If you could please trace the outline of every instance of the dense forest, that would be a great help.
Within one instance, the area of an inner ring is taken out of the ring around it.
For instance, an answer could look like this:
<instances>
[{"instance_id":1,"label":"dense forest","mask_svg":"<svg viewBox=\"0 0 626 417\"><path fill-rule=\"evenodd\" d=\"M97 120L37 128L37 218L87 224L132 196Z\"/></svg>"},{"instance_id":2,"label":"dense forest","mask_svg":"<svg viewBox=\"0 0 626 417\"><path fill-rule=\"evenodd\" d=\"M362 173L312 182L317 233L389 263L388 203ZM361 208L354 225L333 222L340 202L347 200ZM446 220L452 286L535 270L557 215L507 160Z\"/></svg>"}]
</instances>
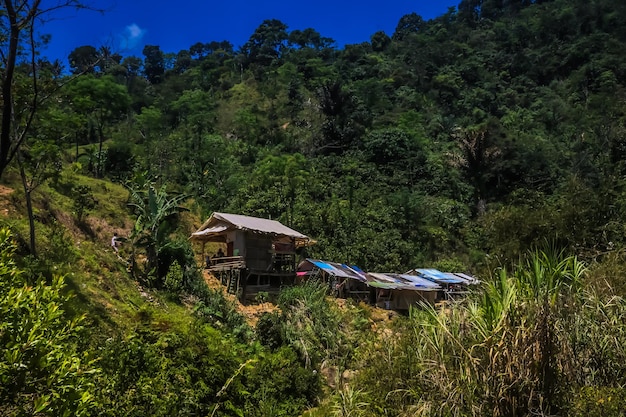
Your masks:
<instances>
[{"instance_id":1,"label":"dense forest","mask_svg":"<svg viewBox=\"0 0 626 417\"><path fill-rule=\"evenodd\" d=\"M366 42L341 47L312 28L292 29L279 20L265 20L240 48L225 40L201 40L182 51L163 51L159 45L145 45L142 56L123 56L105 45L80 45L68 55L69 68L42 58L47 41L38 2L5 0L0 15L2 122L0 141L0 357L0 415L253 416L439 416L620 415L626 407L626 257L626 53L626 4L621 0L466 0L430 21L414 13L400 17L394 34L376 32ZM281 292L277 310L251 325L221 293L205 286L189 236L214 210L275 219L317 240L303 255L359 265L366 270L401 272L420 266L472 272L484 281L483 289L446 308L417 308L408 315L380 321L377 312L364 305L338 305L313 283ZM106 247L113 230L126 236L120 259Z\"/></svg>"}]
</instances>

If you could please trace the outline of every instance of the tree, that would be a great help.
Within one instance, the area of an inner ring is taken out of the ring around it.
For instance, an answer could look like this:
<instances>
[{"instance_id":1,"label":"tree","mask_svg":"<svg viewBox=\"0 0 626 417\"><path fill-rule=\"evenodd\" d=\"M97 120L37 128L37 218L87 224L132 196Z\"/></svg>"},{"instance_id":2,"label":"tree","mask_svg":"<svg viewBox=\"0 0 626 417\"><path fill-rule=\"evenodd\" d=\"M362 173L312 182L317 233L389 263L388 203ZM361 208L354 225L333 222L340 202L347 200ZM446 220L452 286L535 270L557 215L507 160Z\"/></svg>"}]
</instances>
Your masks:
<instances>
[{"instance_id":1,"label":"tree","mask_svg":"<svg viewBox=\"0 0 626 417\"><path fill-rule=\"evenodd\" d=\"M157 84L161 82L165 71L165 57L159 46L151 45L146 45L142 52L145 57L144 64L144 73L146 77L151 84Z\"/></svg>"},{"instance_id":2,"label":"tree","mask_svg":"<svg viewBox=\"0 0 626 417\"><path fill-rule=\"evenodd\" d=\"M292 225L294 217L294 210L298 194L309 178L306 163L306 158L302 155L297 153L292 155L285 155L277 156L269 155L258 162L253 175L253 180L248 184L249 188L247 193L241 194L245 201L245 211L259 215L274 218L285 215L287 225Z\"/></svg>"},{"instance_id":3,"label":"tree","mask_svg":"<svg viewBox=\"0 0 626 417\"><path fill-rule=\"evenodd\" d=\"M409 35L413 33L417 33L421 29L424 24L422 17L413 12L413 13L402 16L397 25L395 31L393 35L393 40L401 41Z\"/></svg>"},{"instance_id":4,"label":"tree","mask_svg":"<svg viewBox=\"0 0 626 417\"><path fill-rule=\"evenodd\" d=\"M331 47L334 42L333 39L321 36L319 32L312 28L308 28L302 31L300 30L294 30L289 33L288 40L290 46L296 46L300 48L312 48L318 50L320 50Z\"/></svg>"},{"instance_id":5,"label":"tree","mask_svg":"<svg viewBox=\"0 0 626 417\"><path fill-rule=\"evenodd\" d=\"M0 177L17 153L18 149L26 139L31 124L41 102L50 97L50 95L41 95L39 90L38 77L37 53L36 24L52 11L68 7L85 8L78 0L61 0L49 7L43 7L42 0L1 0L5 10L0 11L0 55L3 67L0 73L0 77L2 109L0 133ZM22 62L30 68L28 75L30 82L29 92L26 97L16 96L15 85L15 78L16 65ZM18 102L27 104L23 112L16 112L15 107Z\"/></svg>"},{"instance_id":6,"label":"tree","mask_svg":"<svg viewBox=\"0 0 626 417\"><path fill-rule=\"evenodd\" d=\"M489 143L489 138L487 132L484 128L471 128L465 129L457 128L453 134L453 138L456 142L460 152L453 154L453 164L464 169L469 180L474 187L476 199L476 209L478 216L485 213L486 196L487 191L486 187L488 171L496 158L500 156L501 150L497 147Z\"/></svg>"},{"instance_id":7,"label":"tree","mask_svg":"<svg viewBox=\"0 0 626 417\"><path fill-rule=\"evenodd\" d=\"M179 214L188 210L179 204L187 197L182 194L174 197L169 197L164 186L158 190L152 183L147 183L141 188L129 188L131 200L129 205L137 217L135 224L130 237L133 253L131 259L132 265L136 267L136 253L137 249L145 250L146 261L145 274L149 280L155 280L151 283L160 289L167 272L160 260L161 252L169 242L169 234Z\"/></svg>"},{"instance_id":8,"label":"tree","mask_svg":"<svg viewBox=\"0 0 626 417\"><path fill-rule=\"evenodd\" d=\"M185 124L191 130L193 130L197 138L204 132L211 132L215 117L213 113L215 106L214 99L210 94L198 89L193 90L187 90L182 93L179 98L171 103L171 108L177 115L177 121Z\"/></svg>"},{"instance_id":9,"label":"tree","mask_svg":"<svg viewBox=\"0 0 626 417\"><path fill-rule=\"evenodd\" d=\"M371 36L370 41L371 39L372 50L376 52L380 52L384 51L391 42L391 38L383 31L378 31Z\"/></svg>"},{"instance_id":10,"label":"tree","mask_svg":"<svg viewBox=\"0 0 626 417\"><path fill-rule=\"evenodd\" d=\"M100 56L96 48L90 45L86 45L75 48L69 55L68 58L70 68L73 74L86 73L93 73Z\"/></svg>"},{"instance_id":11,"label":"tree","mask_svg":"<svg viewBox=\"0 0 626 417\"><path fill-rule=\"evenodd\" d=\"M287 31L287 25L276 19L265 20L255 31L248 41L244 45L242 49L247 58L249 63L254 63L263 66L268 66L281 57L286 45L288 37Z\"/></svg>"},{"instance_id":12,"label":"tree","mask_svg":"<svg viewBox=\"0 0 626 417\"><path fill-rule=\"evenodd\" d=\"M121 63L122 57L119 53L113 53L110 46L103 45L98 49L97 56L97 64L100 71L104 73L109 73L111 70L113 68Z\"/></svg>"},{"instance_id":13,"label":"tree","mask_svg":"<svg viewBox=\"0 0 626 417\"><path fill-rule=\"evenodd\" d=\"M58 146L51 142L37 141L29 149L21 148L17 158L19 166L20 174L25 195L29 221L30 249L32 255L37 258L35 227L32 200L32 193L47 180L60 174L61 167L60 154Z\"/></svg>"},{"instance_id":14,"label":"tree","mask_svg":"<svg viewBox=\"0 0 626 417\"><path fill-rule=\"evenodd\" d=\"M149 176L161 176L168 161L167 157L163 157L164 152L159 152L164 137L167 130L164 116L160 109L153 106L142 108L140 114L135 115L138 131L142 138L142 144L141 149L144 154L145 166Z\"/></svg>"},{"instance_id":15,"label":"tree","mask_svg":"<svg viewBox=\"0 0 626 417\"><path fill-rule=\"evenodd\" d=\"M72 99L72 103L77 111L89 116L94 124L98 133L99 149L98 165L95 172L96 176L103 176L102 146L104 139L104 131L107 124L115 120L127 111L130 104L130 97L125 86L116 83L111 76L104 76L97 78L91 75L78 79L70 88Z\"/></svg>"},{"instance_id":16,"label":"tree","mask_svg":"<svg viewBox=\"0 0 626 417\"><path fill-rule=\"evenodd\" d=\"M191 60L191 55L189 51L185 50L182 50L177 53L176 58L174 65L174 72L177 74L183 74L186 70L190 68L192 59Z\"/></svg>"}]
</instances>

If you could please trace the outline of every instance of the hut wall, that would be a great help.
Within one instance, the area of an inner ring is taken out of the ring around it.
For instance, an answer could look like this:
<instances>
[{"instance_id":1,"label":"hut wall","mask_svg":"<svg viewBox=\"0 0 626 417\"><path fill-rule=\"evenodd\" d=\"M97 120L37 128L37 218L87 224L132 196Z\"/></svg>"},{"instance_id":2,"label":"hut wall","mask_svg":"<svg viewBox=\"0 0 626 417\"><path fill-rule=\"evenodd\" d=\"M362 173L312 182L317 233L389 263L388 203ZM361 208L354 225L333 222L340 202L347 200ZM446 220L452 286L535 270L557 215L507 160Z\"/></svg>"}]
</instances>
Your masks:
<instances>
[{"instance_id":1,"label":"hut wall","mask_svg":"<svg viewBox=\"0 0 626 417\"><path fill-rule=\"evenodd\" d=\"M241 256L246 257L246 233L242 231L237 230L228 232L227 237L227 242L233 242L233 256Z\"/></svg>"},{"instance_id":2,"label":"hut wall","mask_svg":"<svg viewBox=\"0 0 626 417\"><path fill-rule=\"evenodd\" d=\"M257 234L249 233L246 237L245 254L246 264L249 269L257 271L269 271L272 266L272 241L271 237Z\"/></svg>"},{"instance_id":3,"label":"hut wall","mask_svg":"<svg viewBox=\"0 0 626 417\"><path fill-rule=\"evenodd\" d=\"M436 295L436 291L424 291L402 290L392 290L391 299L388 301L384 301L377 303L378 307L396 310L408 310L412 306L416 307L419 302L426 302L434 305Z\"/></svg>"}]
</instances>

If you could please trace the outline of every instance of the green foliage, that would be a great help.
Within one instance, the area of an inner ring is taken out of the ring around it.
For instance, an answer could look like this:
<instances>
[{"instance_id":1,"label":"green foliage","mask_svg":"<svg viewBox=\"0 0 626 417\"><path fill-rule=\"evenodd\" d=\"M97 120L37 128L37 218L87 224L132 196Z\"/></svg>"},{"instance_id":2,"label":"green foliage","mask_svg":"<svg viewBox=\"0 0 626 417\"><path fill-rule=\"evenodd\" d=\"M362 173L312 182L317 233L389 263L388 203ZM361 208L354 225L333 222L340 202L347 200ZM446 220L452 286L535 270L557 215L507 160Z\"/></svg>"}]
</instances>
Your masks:
<instances>
[{"instance_id":1,"label":"green foliage","mask_svg":"<svg viewBox=\"0 0 626 417\"><path fill-rule=\"evenodd\" d=\"M133 250L131 261L133 265L133 272L137 272L134 268L143 266L137 263L138 250L143 250L147 259L143 268L142 276L137 278L147 279L150 284L158 288L162 287L164 278L170 264L163 262L163 252L168 251L171 241L168 234L173 230L179 213L188 210L179 204L186 198L182 195L172 197L168 196L164 187L157 190L153 184L147 183L145 189L130 188L131 200L129 205L137 217L135 224L131 233L130 240Z\"/></svg>"},{"instance_id":2,"label":"green foliage","mask_svg":"<svg viewBox=\"0 0 626 417\"><path fill-rule=\"evenodd\" d=\"M266 313L260 316L255 328L255 335L258 341L264 346L271 350L277 349L284 344L285 339L281 314L276 312Z\"/></svg>"},{"instance_id":3,"label":"green foliage","mask_svg":"<svg viewBox=\"0 0 626 417\"><path fill-rule=\"evenodd\" d=\"M72 190L73 199L74 207L74 211L78 222L82 222L87 213L95 208L97 203L90 187L86 185L76 185Z\"/></svg>"},{"instance_id":4,"label":"green foliage","mask_svg":"<svg viewBox=\"0 0 626 417\"><path fill-rule=\"evenodd\" d=\"M97 78L93 76L89 75L80 78L71 85L68 91L72 101L73 108L78 112L86 116L97 130L99 143L99 152L97 164L95 171L96 176L102 176L104 172L104 159L102 153L102 147L105 133L105 129L109 124L118 120L127 110L131 100L126 87L115 82L114 78L107 75Z\"/></svg>"},{"instance_id":5,"label":"green foliage","mask_svg":"<svg viewBox=\"0 0 626 417\"><path fill-rule=\"evenodd\" d=\"M256 416L288 416L299 415L303 409L316 403L321 390L320 378L316 371L304 367L296 353L290 347L282 347L269 354L263 354L250 372L246 384L255 388L247 400L247 406L245 410L245 415Z\"/></svg>"},{"instance_id":6,"label":"green foliage","mask_svg":"<svg viewBox=\"0 0 626 417\"><path fill-rule=\"evenodd\" d=\"M207 321L217 328L231 333L241 341L248 341L252 339L252 330L246 322L244 317L238 312L235 302L227 299L221 291L208 288L202 277L198 274L188 284L187 291L199 298L194 307L194 313L200 318Z\"/></svg>"},{"instance_id":7,"label":"green foliage","mask_svg":"<svg viewBox=\"0 0 626 417\"><path fill-rule=\"evenodd\" d=\"M174 292L179 291L182 287L184 272L177 260L173 262L173 263L169 265L169 268L164 280L164 288L169 291Z\"/></svg>"},{"instance_id":8,"label":"green foliage","mask_svg":"<svg viewBox=\"0 0 626 417\"><path fill-rule=\"evenodd\" d=\"M370 404L362 400L366 395L365 393L359 390L353 390L350 386L346 386L338 393L334 401L333 408L333 416L342 417L361 417L371 415L368 410Z\"/></svg>"},{"instance_id":9,"label":"green foliage","mask_svg":"<svg viewBox=\"0 0 626 417\"><path fill-rule=\"evenodd\" d=\"M61 148L67 147L64 158L76 157L75 172L51 184L64 195L51 199L44 183L35 199L34 221L41 226L45 260L23 259L32 271L47 271L71 262L97 276L118 310L138 308L141 323L97 345L106 371L99 382L99 415L298 415L322 393L312 370L337 371L337 391L329 395L317 415L501 415L611 413L624 380L624 288L625 126L624 4L616 1L463 1L443 15L427 21L414 13L401 17L392 38L379 31L366 42L340 48L312 28L291 31L279 20L265 20L238 51L228 41L193 44L186 50L165 54L158 45L145 46L143 57L117 57L105 48L79 47L70 54L72 70L94 72L67 84L58 100L49 100L33 120L29 132L36 139L23 155L28 178L55 167ZM338 309L325 299L325 289L311 285L287 290L280 297L281 312L263 316L255 328L260 346L244 347L255 335L231 302L205 286L186 241L189 230L176 231L183 198L200 218L215 210L276 218L319 241L303 255L358 265L367 270L399 272L421 265L493 275L478 294L440 310L413 311L409 318L398 318L386 329L369 334L372 318L352 304ZM197 328L183 331L175 328L156 307L136 306L129 294L118 294L115 283L125 266L107 264L107 258L83 251L110 226L121 229L126 221L106 196L113 188L78 183L81 165L87 172L122 181L147 175L155 181L131 184L130 204L135 214L130 271L142 282L166 291L170 309L193 305ZM14 80L19 97L12 98L18 133L23 130L32 93L28 66L21 66ZM87 240L64 231L62 210L73 203L79 221L87 215L102 217ZM43 59L37 66L41 88L53 92L68 79ZM535 252L547 240L560 250ZM357 376L343 378L343 369L358 368ZM579 258L591 265L586 279ZM80 252L71 246L74 240L84 241ZM98 207L91 208L90 194L98 197ZM21 207L16 193L6 199Z\"/></svg>"},{"instance_id":10,"label":"green foliage","mask_svg":"<svg viewBox=\"0 0 626 417\"><path fill-rule=\"evenodd\" d=\"M63 277L55 276L49 285L40 277L34 285L27 282L22 271L15 266L14 258L15 245L8 230L0 229L0 346L3 353L0 359L0 414L11 416L47 415L52 416L88 416L94 404L94 375L98 370L89 356L77 349L77 341L82 332L83 317L67 318L63 308L69 298L62 293L65 286Z\"/></svg>"},{"instance_id":11,"label":"green foliage","mask_svg":"<svg viewBox=\"0 0 626 417\"><path fill-rule=\"evenodd\" d=\"M132 174L135 168L136 161L135 153L130 143L126 141L117 141L109 144L106 150L105 170L113 181L120 182Z\"/></svg>"},{"instance_id":12,"label":"green foliage","mask_svg":"<svg viewBox=\"0 0 626 417\"><path fill-rule=\"evenodd\" d=\"M202 414L209 415L213 407L216 394L238 367L238 358L241 347L222 337L219 332L206 325L194 325L184 333L179 331L157 332L144 328L125 336L104 341L101 350L101 359L102 372L98 382L98 407L95 414L105 416L116 416L121 414L131 416L152 415L156 416ZM244 389L239 381L235 381L223 400L227 400L235 403L242 402L240 394ZM216 415L229 415L223 413Z\"/></svg>"},{"instance_id":13,"label":"green foliage","mask_svg":"<svg viewBox=\"0 0 626 417\"><path fill-rule=\"evenodd\" d=\"M57 222L53 222L45 235L45 244L42 251L44 256L52 265L71 264L78 258L78 252L71 237L65 228Z\"/></svg>"},{"instance_id":14,"label":"green foliage","mask_svg":"<svg viewBox=\"0 0 626 417\"><path fill-rule=\"evenodd\" d=\"M574 404L569 415L576 417L588 416L589 417L611 417L621 415L626 407L624 392L624 388L594 387L583 387L577 394L574 400Z\"/></svg>"},{"instance_id":15,"label":"green foliage","mask_svg":"<svg viewBox=\"0 0 626 417\"><path fill-rule=\"evenodd\" d=\"M315 369L324 360L340 348L341 334L337 332L340 321L340 316L331 306L326 298L327 287L321 283L309 282L303 285L287 288L280 293L278 303L283 315L284 330L284 340L296 350L305 364Z\"/></svg>"}]
</instances>

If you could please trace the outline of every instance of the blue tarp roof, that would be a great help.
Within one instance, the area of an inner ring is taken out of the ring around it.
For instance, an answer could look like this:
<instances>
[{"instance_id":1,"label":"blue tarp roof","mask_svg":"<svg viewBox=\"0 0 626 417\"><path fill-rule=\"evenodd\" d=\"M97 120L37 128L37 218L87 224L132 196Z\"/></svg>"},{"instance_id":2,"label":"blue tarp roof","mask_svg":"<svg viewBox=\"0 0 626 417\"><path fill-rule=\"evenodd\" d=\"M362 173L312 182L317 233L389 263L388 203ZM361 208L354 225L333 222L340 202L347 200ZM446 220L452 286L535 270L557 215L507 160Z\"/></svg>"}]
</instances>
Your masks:
<instances>
[{"instance_id":1,"label":"blue tarp roof","mask_svg":"<svg viewBox=\"0 0 626 417\"><path fill-rule=\"evenodd\" d=\"M437 284L427 279L415 275L401 274L397 274L402 278L411 282L416 286L419 287L439 289L441 287Z\"/></svg>"},{"instance_id":2,"label":"blue tarp roof","mask_svg":"<svg viewBox=\"0 0 626 417\"><path fill-rule=\"evenodd\" d=\"M333 276L354 279L364 283L371 287L389 289L399 289L425 291L431 291L440 290L442 285L460 284L463 285L480 283L477 279L468 275L460 273L452 273L442 272L433 268L420 268L412 270L404 274L386 273L365 273L358 267L333 262L311 259L307 259L312 265Z\"/></svg>"},{"instance_id":3,"label":"blue tarp roof","mask_svg":"<svg viewBox=\"0 0 626 417\"><path fill-rule=\"evenodd\" d=\"M417 291L435 291L441 289L440 286L432 282L418 277L413 277L417 279L408 279L403 274L383 273L367 273L368 281L368 285L378 288L408 290Z\"/></svg>"},{"instance_id":4,"label":"blue tarp roof","mask_svg":"<svg viewBox=\"0 0 626 417\"><path fill-rule=\"evenodd\" d=\"M324 271L334 276L355 279L365 283L366 279L364 274L358 272L351 267L346 265L337 263L318 260L310 259L306 259L311 263Z\"/></svg>"},{"instance_id":5,"label":"blue tarp roof","mask_svg":"<svg viewBox=\"0 0 626 417\"><path fill-rule=\"evenodd\" d=\"M459 277L453 277L449 276L442 272L436 269L415 269L414 271L420 276L439 284L465 284L466 282L465 280Z\"/></svg>"}]
</instances>

